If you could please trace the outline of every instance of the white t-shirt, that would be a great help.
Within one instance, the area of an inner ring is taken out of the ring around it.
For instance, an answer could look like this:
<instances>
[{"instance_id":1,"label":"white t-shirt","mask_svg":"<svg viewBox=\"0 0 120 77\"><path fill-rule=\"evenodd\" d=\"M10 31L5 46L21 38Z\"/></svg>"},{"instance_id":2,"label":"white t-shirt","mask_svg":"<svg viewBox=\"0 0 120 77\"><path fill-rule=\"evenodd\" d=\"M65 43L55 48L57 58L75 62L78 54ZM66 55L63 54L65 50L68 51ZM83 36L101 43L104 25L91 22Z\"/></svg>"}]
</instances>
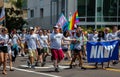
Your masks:
<instances>
[{"instance_id":1,"label":"white t-shirt","mask_svg":"<svg viewBox=\"0 0 120 77\"><path fill-rule=\"evenodd\" d=\"M8 46L8 53L11 54L11 45L9 44L12 44L12 40L10 38L8 42L9 43Z\"/></svg>"},{"instance_id":2,"label":"white t-shirt","mask_svg":"<svg viewBox=\"0 0 120 77\"><path fill-rule=\"evenodd\" d=\"M107 41L111 40L110 37L110 33L106 33L108 34L105 34L105 40Z\"/></svg>"},{"instance_id":3,"label":"white t-shirt","mask_svg":"<svg viewBox=\"0 0 120 77\"><path fill-rule=\"evenodd\" d=\"M41 37L39 34L38 37L38 41L40 42L40 46L43 47L44 45L43 46L44 42L41 38L42 34ZM39 48L38 44L37 47L38 48Z\"/></svg>"},{"instance_id":4,"label":"white t-shirt","mask_svg":"<svg viewBox=\"0 0 120 77\"><path fill-rule=\"evenodd\" d=\"M58 34L52 33L50 36L50 48L57 49L61 49L61 43L63 38L64 38L63 34L59 33Z\"/></svg>"},{"instance_id":5,"label":"white t-shirt","mask_svg":"<svg viewBox=\"0 0 120 77\"><path fill-rule=\"evenodd\" d=\"M17 34L14 34L12 38L12 43L14 44L18 44L18 42L17 42L19 38Z\"/></svg>"},{"instance_id":6,"label":"white t-shirt","mask_svg":"<svg viewBox=\"0 0 120 77\"><path fill-rule=\"evenodd\" d=\"M0 40L5 42L3 43L5 44L1 45L0 46L7 46L8 44L9 36L7 34L3 35L1 34L0 36Z\"/></svg>"},{"instance_id":7,"label":"white t-shirt","mask_svg":"<svg viewBox=\"0 0 120 77\"><path fill-rule=\"evenodd\" d=\"M33 50L37 48L37 42L38 38L37 34L31 34L33 35L28 34L26 37L26 39L25 39L27 43L28 47L28 49L29 49Z\"/></svg>"},{"instance_id":8,"label":"white t-shirt","mask_svg":"<svg viewBox=\"0 0 120 77\"><path fill-rule=\"evenodd\" d=\"M63 40L63 42L66 44L62 45L63 50L65 48L67 48L69 49L70 43L70 41ZM65 37L68 39L70 39L70 37Z\"/></svg>"},{"instance_id":9,"label":"white t-shirt","mask_svg":"<svg viewBox=\"0 0 120 77\"><path fill-rule=\"evenodd\" d=\"M80 42L76 42L74 48L80 50L82 45L83 45L83 41L82 43L83 39L82 36L78 37L76 35L75 39Z\"/></svg>"},{"instance_id":10,"label":"white t-shirt","mask_svg":"<svg viewBox=\"0 0 120 77\"><path fill-rule=\"evenodd\" d=\"M43 47L48 47L47 43L45 41L49 42L48 41L48 35L43 35L41 36L40 37L42 41L43 39Z\"/></svg>"},{"instance_id":11,"label":"white t-shirt","mask_svg":"<svg viewBox=\"0 0 120 77\"><path fill-rule=\"evenodd\" d=\"M24 43L25 43L25 40L26 34L20 34L21 42Z\"/></svg>"},{"instance_id":12,"label":"white t-shirt","mask_svg":"<svg viewBox=\"0 0 120 77\"><path fill-rule=\"evenodd\" d=\"M117 40L118 38L118 34L117 36L118 32L114 32L116 33L110 33L110 40Z\"/></svg>"},{"instance_id":13,"label":"white t-shirt","mask_svg":"<svg viewBox=\"0 0 120 77\"><path fill-rule=\"evenodd\" d=\"M94 34L92 38L92 41L97 41L98 38L98 34Z\"/></svg>"}]
</instances>

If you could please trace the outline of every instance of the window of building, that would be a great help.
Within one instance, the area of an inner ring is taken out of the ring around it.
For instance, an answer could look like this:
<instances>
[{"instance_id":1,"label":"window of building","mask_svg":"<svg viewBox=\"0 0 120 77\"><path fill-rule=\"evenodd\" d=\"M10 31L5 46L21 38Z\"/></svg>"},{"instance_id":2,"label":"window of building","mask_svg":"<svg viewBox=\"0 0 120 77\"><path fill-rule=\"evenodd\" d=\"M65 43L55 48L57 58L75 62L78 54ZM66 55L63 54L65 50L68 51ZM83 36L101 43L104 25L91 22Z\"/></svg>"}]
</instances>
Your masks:
<instances>
[{"instance_id":1,"label":"window of building","mask_svg":"<svg viewBox=\"0 0 120 77\"><path fill-rule=\"evenodd\" d=\"M44 14L44 9L42 8L40 8L40 17L43 18Z\"/></svg>"},{"instance_id":2,"label":"window of building","mask_svg":"<svg viewBox=\"0 0 120 77\"><path fill-rule=\"evenodd\" d=\"M34 10L30 10L31 18L35 17L34 16Z\"/></svg>"},{"instance_id":3,"label":"window of building","mask_svg":"<svg viewBox=\"0 0 120 77\"><path fill-rule=\"evenodd\" d=\"M103 26L118 25L119 27L120 23L120 0L78 0L78 11L79 15L78 13L80 19L79 20L83 22L87 22L88 23L84 25L91 26L101 26L99 27ZM89 24L91 25L86 25Z\"/></svg>"},{"instance_id":4,"label":"window of building","mask_svg":"<svg viewBox=\"0 0 120 77\"><path fill-rule=\"evenodd\" d=\"M61 5L62 5L61 7L61 11L65 16L65 0L62 0Z\"/></svg>"},{"instance_id":5,"label":"window of building","mask_svg":"<svg viewBox=\"0 0 120 77\"><path fill-rule=\"evenodd\" d=\"M78 14L80 17L80 21L94 22L95 20L95 1L97 0L78 0L78 8L77 6L78 10Z\"/></svg>"}]
</instances>

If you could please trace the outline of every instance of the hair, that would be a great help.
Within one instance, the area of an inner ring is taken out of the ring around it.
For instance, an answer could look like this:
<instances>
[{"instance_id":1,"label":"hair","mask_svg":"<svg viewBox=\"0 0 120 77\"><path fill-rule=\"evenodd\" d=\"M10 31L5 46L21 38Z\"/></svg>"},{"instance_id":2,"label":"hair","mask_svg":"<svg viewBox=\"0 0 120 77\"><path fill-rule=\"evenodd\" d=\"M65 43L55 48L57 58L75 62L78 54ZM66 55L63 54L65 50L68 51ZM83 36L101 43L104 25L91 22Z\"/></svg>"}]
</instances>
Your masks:
<instances>
[{"instance_id":1,"label":"hair","mask_svg":"<svg viewBox=\"0 0 120 77\"><path fill-rule=\"evenodd\" d=\"M64 30L63 35L66 37L70 36L70 32L69 31L65 31Z\"/></svg>"},{"instance_id":2,"label":"hair","mask_svg":"<svg viewBox=\"0 0 120 77\"><path fill-rule=\"evenodd\" d=\"M7 31L8 33L8 29L7 28L4 28L3 27L2 32Z\"/></svg>"},{"instance_id":3,"label":"hair","mask_svg":"<svg viewBox=\"0 0 120 77\"><path fill-rule=\"evenodd\" d=\"M78 38L82 33L81 32L77 32L76 35Z\"/></svg>"},{"instance_id":4,"label":"hair","mask_svg":"<svg viewBox=\"0 0 120 77\"><path fill-rule=\"evenodd\" d=\"M98 31L98 39L99 37L98 41L100 41L100 38L103 38L104 40L105 34L104 36L104 31Z\"/></svg>"}]
</instances>

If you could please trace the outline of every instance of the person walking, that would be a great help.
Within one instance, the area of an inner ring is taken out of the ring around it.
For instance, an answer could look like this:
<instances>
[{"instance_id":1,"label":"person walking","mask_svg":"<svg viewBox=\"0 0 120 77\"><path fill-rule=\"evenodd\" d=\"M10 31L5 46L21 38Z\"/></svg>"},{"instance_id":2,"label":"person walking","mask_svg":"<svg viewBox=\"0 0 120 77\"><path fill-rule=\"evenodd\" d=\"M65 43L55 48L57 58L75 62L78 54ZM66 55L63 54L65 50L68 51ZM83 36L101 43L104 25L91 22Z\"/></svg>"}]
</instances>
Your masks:
<instances>
[{"instance_id":1,"label":"person walking","mask_svg":"<svg viewBox=\"0 0 120 77\"><path fill-rule=\"evenodd\" d=\"M59 69L59 64L64 57L64 54L62 50L61 44L63 39L66 40L67 40L71 41L75 39L68 39L64 37L62 33L60 33L59 29L60 31L60 29L58 25L57 25L53 27L54 29L53 33L50 35L49 39L51 51L52 57L54 64L55 71L57 72L61 71Z\"/></svg>"},{"instance_id":2,"label":"person walking","mask_svg":"<svg viewBox=\"0 0 120 77\"><path fill-rule=\"evenodd\" d=\"M0 60L1 64L3 64L3 69L2 74L6 75L7 74L6 69L7 60L8 52L7 46L8 44L9 37L7 33L7 28L2 28L2 33L0 35L0 58L1 62Z\"/></svg>"}]
</instances>

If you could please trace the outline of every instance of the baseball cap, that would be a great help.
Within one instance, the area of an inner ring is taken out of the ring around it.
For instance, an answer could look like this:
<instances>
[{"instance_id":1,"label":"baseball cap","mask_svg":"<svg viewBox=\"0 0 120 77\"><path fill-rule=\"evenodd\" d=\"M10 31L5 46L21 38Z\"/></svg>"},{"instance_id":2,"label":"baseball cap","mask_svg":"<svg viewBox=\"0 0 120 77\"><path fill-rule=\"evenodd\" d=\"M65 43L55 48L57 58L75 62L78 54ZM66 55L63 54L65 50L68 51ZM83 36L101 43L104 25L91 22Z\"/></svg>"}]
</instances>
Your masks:
<instances>
[{"instance_id":1,"label":"baseball cap","mask_svg":"<svg viewBox=\"0 0 120 77\"><path fill-rule=\"evenodd\" d=\"M57 26L52 27L55 28L59 28L59 26L55 25Z\"/></svg>"},{"instance_id":2,"label":"baseball cap","mask_svg":"<svg viewBox=\"0 0 120 77\"><path fill-rule=\"evenodd\" d=\"M30 27L29 30L34 30L34 28L32 27Z\"/></svg>"}]
</instances>

